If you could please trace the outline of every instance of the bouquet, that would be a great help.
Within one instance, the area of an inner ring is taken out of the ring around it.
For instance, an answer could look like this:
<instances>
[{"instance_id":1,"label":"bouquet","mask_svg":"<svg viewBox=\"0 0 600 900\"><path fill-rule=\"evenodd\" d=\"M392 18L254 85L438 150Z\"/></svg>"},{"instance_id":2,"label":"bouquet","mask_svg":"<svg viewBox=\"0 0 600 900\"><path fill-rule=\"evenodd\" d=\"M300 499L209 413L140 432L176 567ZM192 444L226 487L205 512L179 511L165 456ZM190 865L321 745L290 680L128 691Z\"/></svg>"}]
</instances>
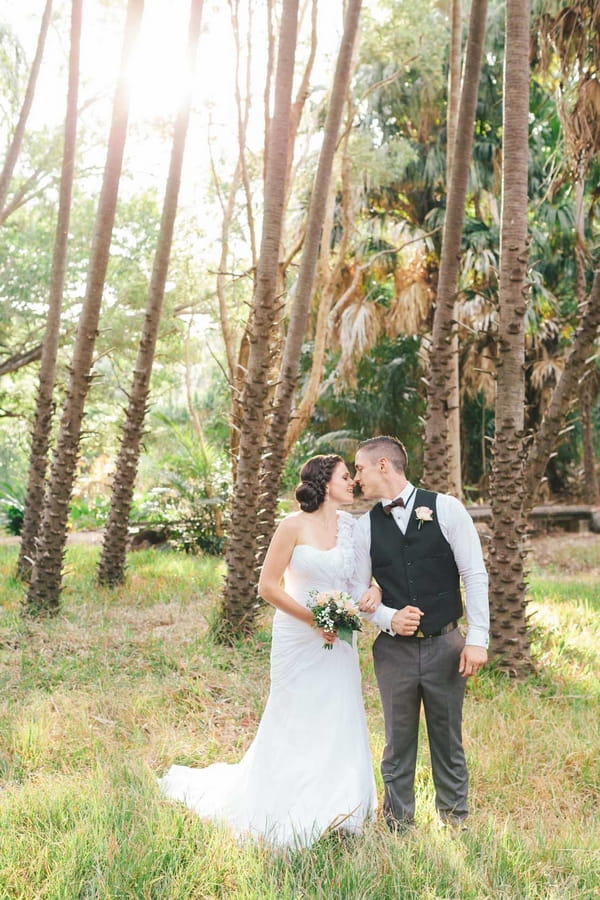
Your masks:
<instances>
[{"instance_id":1,"label":"bouquet","mask_svg":"<svg viewBox=\"0 0 600 900\"><path fill-rule=\"evenodd\" d=\"M314 590L309 592L308 608L312 611L315 623L320 628L336 633L340 639L350 644L352 643L352 631L361 631L361 622L358 610L351 596L343 591L324 591L318 592ZM332 649L332 644L324 643L324 649Z\"/></svg>"}]
</instances>

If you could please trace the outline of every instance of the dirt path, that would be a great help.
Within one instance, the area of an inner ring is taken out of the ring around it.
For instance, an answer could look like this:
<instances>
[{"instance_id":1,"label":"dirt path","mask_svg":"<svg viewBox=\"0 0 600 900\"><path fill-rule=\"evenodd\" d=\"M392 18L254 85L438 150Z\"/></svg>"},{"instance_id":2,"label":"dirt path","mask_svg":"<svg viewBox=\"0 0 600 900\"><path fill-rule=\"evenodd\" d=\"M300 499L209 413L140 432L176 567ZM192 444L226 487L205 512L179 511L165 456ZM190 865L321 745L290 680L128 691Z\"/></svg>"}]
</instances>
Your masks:
<instances>
[{"instance_id":1,"label":"dirt path","mask_svg":"<svg viewBox=\"0 0 600 900\"><path fill-rule=\"evenodd\" d=\"M589 531L575 532L554 531L549 533L530 537L529 541L532 557L538 566L543 567L554 563L559 556L560 564L565 574L576 573L581 565L575 557L572 562L569 558L568 548L597 544L600 540L600 535ZM67 544L98 544L102 542L103 530L70 532L67 538ZM17 545L20 538L6 535L0 535L0 545Z\"/></svg>"}]
</instances>

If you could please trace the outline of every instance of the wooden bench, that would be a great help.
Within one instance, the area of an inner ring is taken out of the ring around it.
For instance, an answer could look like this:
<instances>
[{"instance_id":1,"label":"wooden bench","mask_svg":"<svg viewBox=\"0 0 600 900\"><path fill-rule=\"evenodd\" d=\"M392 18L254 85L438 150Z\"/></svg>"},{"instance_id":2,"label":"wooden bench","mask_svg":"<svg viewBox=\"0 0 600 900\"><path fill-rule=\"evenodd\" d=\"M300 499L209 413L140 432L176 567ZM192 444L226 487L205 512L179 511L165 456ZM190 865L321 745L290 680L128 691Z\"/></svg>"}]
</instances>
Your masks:
<instances>
[{"instance_id":1,"label":"wooden bench","mask_svg":"<svg viewBox=\"0 0 600 900\"><path fill-rule=\"evenodd\" d=\"M600 508L588 505L569 505L547 504L533 507L529 514L529 521L535 531L549 530L556 527L569 532L590 530L595 533L600 533ZM468 511L475 523L480 522L489 523L492 518L491 506L487 504L467 506Z\"/></svg>"}]
</instances>

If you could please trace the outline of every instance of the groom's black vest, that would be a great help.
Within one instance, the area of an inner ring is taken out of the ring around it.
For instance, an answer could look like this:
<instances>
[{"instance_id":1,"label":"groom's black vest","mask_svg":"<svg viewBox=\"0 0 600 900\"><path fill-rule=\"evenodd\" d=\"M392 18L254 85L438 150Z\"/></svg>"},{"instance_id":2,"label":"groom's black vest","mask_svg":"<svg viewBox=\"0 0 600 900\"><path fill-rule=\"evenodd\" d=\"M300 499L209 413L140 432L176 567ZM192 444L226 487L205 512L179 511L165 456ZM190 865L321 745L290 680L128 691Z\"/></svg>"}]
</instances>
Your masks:
<instances>
[{"instance_id":1,"label":"groom's black vest","mask_svg":"<svg viewBox=\"0 0 600 900\"><path fill-rule=\"evenodd\" d=\"M446 624L461 617L462 609L459 574L452 550L439 525L436 511L437 493L417 490L408 526L404 536L391 515L386 515L380 502L370 510L372 573L383 592L382 603L388 606L399 609L407 605L418 606L424 613L419 627L425 634L437 632ZM420 527L414 510L423 506L433 510L433 521L424 521Z\"/></svg>"}]
</instances>

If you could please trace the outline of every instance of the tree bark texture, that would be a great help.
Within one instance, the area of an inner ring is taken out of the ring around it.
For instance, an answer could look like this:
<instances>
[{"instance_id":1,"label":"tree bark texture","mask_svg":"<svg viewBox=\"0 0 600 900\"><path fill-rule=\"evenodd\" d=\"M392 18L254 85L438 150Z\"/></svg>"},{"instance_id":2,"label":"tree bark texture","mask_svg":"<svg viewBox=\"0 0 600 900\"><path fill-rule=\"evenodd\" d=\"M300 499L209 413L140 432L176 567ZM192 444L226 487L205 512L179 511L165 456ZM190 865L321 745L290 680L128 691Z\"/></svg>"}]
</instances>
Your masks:
<instances>
[{"instance_id":1,"label":"tree bark texture","mask_svg":"<svg viewBox=\"0 0 600 900\"><path fill-rule=\"evenodd\" d=\"M351 129L346 129L342 151L341 180L341 216L342 222L341 235L334 264L330 264L330 242L327 238L333 230L337 188L335 174L331 179L323 227L318 273L315 286L318 291L318 301L316 321L314 333L310 376L299 403L294 410L287 429L284 456L286 460L292 448L307 425L321 393L326 361L326 356L330 334L330 315L335 297L335 287L340 275L345 259L350 237L351 223L349 213L349 173L350 159L348 151L348 140Z\"/></svg>"},{"instance_id":2,"label":"tree bark texture","mask_svg":"<svg viewBox=\"0 0 600 900\"><path fill-rule=\"evenodd\" d=\"M461 446L461 422L459 340L455 314L453 312L453 322L451 334L451 350L452 358L449 370L450 380L448 386L448 481L447 490L456 497L462 498ZM461 0L451 0L451 34L449 54L447 125L446 182L450 182L456 137L460 97L460 79L462 36Z\"/></svg>"},{"instance_id":3,"label":"tree bark texture","mask_svg":"<svg viewBox=\"0 0 600 900\"><path fill-rule=\"evenodd\" d=\"M246 379L242 395L240 441L226 554L227 571L221 615L222 621L221 635L226 639L251 631L257 600L256 594L257 574L256 551L257 520L259 508L259 475L265 429L265 407L268 393L271 362L271 335L273 323L279 312L280 301L276 294L285 199L291 102L298 21L298 0L285 0L282 11L276 72L274 113L269 129L262 235L249 333L250 346Z\"/></svg>"},{"instance_id":4,"label":"tree bark texture","mask_svg":"<svg viewBox=\"0 0 600 900\"><path fill-rule=\"evenodd\" d=\"M586 502L596 506L600 501L600 491L594 451L594 431L592 421L592 411L599 392L600 382L596 370L587 373L580 390L580 417L582 433L584 481Z\"/></svg>"},{"instance_id":5,"label":"tree bark texture","mask_svg":"<svg viewBox=\"0 0 600 900\"><path fill-rule=\"evenodd\" d=\"M191 107L190 93L181 107L175 120L170 163L157 246L154 259L141 337L129 397L128 407L113 481L110 508L98 569L99 584L115 586L124 582L130 513L137 471L153 363L161 316L176 216L184 153ZM193 72L201 24L203 0L192 0L188 38L188 55L190 76Z\"/></svg>"},{"instance_id":6,"label":"tree bark texture","mask_svg":"<svg viewBox=\"0 0 600 900\"><path fill-rule=\"evenodd\" d=\"M11 141L0 177L0 216L3 222L6 217L1 215L5 212L10 184L19 155L25 133L26 126L33 101L42 60L52 11L52 0L46 0L38 37L36 51L30 72L25 94L21 108L19 118Z\"/></svg>"},{"instance_id":7,"label":"tree bark texture","mask_svg":"<svg viewBox=\"0 0 600 900\"><path fill-rule=\"evenodd\" d=\"M489 557L492 653L501 659L501 666L516 677L532 671L526 611L524 570L526 521L524 511L523 460L524 456L525 338L525 316L527 300L527 198L529 87L529 0L508 0L506 10L503 115L502 207L500 245L499 324L499 357L497 363L497 392L491 500L493 537Z\"/></svg>"},{"instance_id":8,"label":"tree bark texture","mask_svg":"<svg viewBox=\"0 0 600 900\"><path fill-rule=\"evenodd\" d=\"M58 613L62 578L62 563L66 541L68 511L77 465L85 400L91 380L91 367L112 235L129 113L126 72L129 59L141 22L144 0L129 0L118 83L113 108L107 154L92 243L85 296L76 336L70 374L46 496L29 588L23 611L30 615L50 615Z\"/></svg>"},{"instance_id":9,"label":"tree bark texture","mask_svg":"<svg viewBox=\"0 0 600 900\"><path fill-rule=\"evenodd\" d=\"M594 352L594 345L600 325L600 268L595 272L592 288L583 308L579 325L576 332L561 375L543 419L535 435L527 456L526 471L526 493L528 505L533 505L551 453L559 441L561 429L570 405L577 398L579 383Z\"/></svg>"},{"instance_id":10,"label":"tree bark texture","mask_svg":"<svg viewBox=\"0 0 600 900\"><path fill-rule=\"evenodd\" d=\"M473 141L473 133L486 25L487 0L472 0L456 135L448 190L431 346L429 356L429 370L427 384L427 412L425 429L424 480L428 488L445 492L448 488L448 427L449 387L452 383L453 350L452 337L465 204Z\"/></svg>"},{"instance_id":11,"label":"tree bark texture","mask_svg":"<svg viewBox=\"0 0 600 900\"><path fill-rule=\"evenodd\" d=\"M40 366L38 390L32 432L30 457L24 517L17 568L17 576L26 580L30 578L43 505L53 407L53 395L60 330L62 301L65 278L76 144L80 49L82 20L82 0L72 0L69 71L59 202L49 295L48 313Z\"/></svg>"}]
</instances>

